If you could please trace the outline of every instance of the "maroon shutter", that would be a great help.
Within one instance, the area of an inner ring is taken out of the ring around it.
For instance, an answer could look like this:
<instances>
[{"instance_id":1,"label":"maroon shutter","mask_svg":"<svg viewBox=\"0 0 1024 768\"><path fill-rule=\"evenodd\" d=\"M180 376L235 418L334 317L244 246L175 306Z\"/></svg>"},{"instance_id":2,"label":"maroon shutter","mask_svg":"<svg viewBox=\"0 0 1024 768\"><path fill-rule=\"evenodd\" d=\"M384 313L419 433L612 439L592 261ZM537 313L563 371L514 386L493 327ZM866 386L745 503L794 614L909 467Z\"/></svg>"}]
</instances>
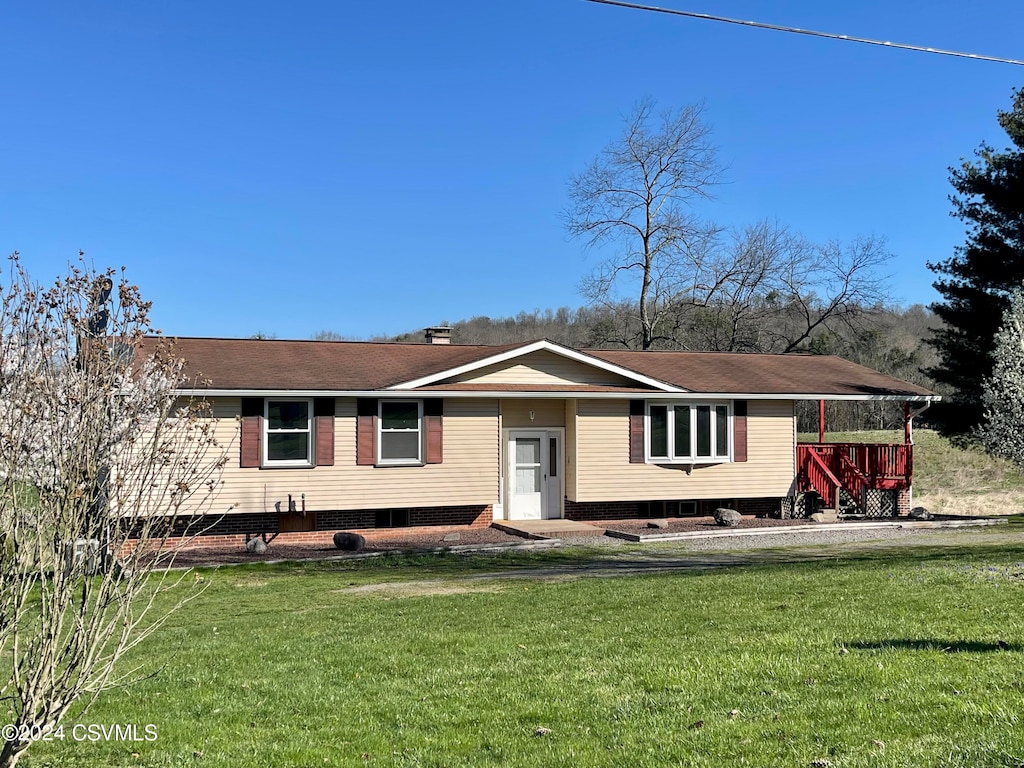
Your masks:
<instances>
[{"instance_id":1,"label":"maroon shutter","mask_svg":"<svg viewBox=\"0 0 1024 768\"><path fill-rule=\"evenodd\" d=\"M746 462L748 459L747 442L747 409L748 403L744 400L734 401L733 412L733 460L736 462Z\"/></svg>"},{"instance_id":2,"label":"maroon shutter","mask_svg":"<svg viewBox=\"0 0 1024 768\"><path fill-rule=\"evenodd\" d=\"M315 466L334 466L334 426L335 404L334 398L315 398L314 403L315 433Z\"/></svg>"},{"instance_id":3,"label":"maroon shutter","mask_svg":"<svg viewBox=\"0 0 1024 768\"><path fill-rule=\"evenodd\" d=\"M264 406L262 398L241 398L241 417L240 466L244 468L261 467L261 443L262 423Z\"/></svg>"},{"instance_id":4,"label":"maroon shutter","mask_svg":"<svg viewBox=\"0 0 1024 768\"><path fill-rule=\"evenodd\" d=\"M645 463L644 441L645 401L641 400L631 400L629 411L629 463Z\"/></svg>"},{"instance_id":5,"label":"maroon shutter","mask_svg":"<svg viewBox=\"0 0 1024 768\"><path fill-rule=\"evenodd\" d=\"M357 442L357 465L376 465L376 449L375 440L378 403L377 399L362 398L357 400L357 432L356 436Z\"/></svg>"},{"instance_id":6,"label":"maroon shutter","mask_svg":"<svg viewBox=\"0 0 1024 768\"><path fill-rule=\"evenodd\" d=\"M443 462L443 399L429 399L424 401L424 425L426 436L426 464L439 464Z\"/></svg>"}]
</instances>

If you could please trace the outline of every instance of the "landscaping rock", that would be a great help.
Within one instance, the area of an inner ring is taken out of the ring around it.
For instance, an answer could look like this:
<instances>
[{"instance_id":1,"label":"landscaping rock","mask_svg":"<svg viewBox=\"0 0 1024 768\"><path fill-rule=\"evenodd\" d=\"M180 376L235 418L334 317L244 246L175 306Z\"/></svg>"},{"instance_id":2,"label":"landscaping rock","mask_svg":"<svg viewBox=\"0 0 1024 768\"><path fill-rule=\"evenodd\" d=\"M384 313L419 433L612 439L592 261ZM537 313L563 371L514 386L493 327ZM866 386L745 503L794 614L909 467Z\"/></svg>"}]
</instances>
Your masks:
<instances>
[{"instance_id":1,"label":"landscaping rock","mask_svg":"<svg viewBox=\"0 0 1024 768\"><path fill-rule=\"evenodd\" d=\"M826 522L826 515L820 512L816 512L809 515L808 520L813 523L822 523Z\"/></svg>"},{"instance_id":2,"label":"landscaping rock","mask_svg":"<svg viewBox=\"0 0 1024 768\"><path fill-rule=\"evenodd\" d=\"M742 520L742 515L734 510L723 508L717 508L713 514L716 523L721 526L730 527L735 527L739 525Z\"/></svg>"},{"instance_id":3,"label":"landscaping rock","mask_svg":"<svg viewBox=\"0 0 1024 768\"><path fill-rule=\"evenodd\" d=\"M365 545L365 540L362 535L348 532L338 532L334 534L333 539L336 548L345 551L360 551Z\"/></svg>"},{"instance_id":4,"label":"landscaping rock","mask_svg":"<svg viewBox=\"0 0 1024 768\"><path fill-rule=\"evenodd\" d=\"M255 537L246 541L246 551L252 554L262 554L266 552L268 548L267 543L260 537Z\"/></svg>"},{"instance_id":5,"label":"landscaping rock","mask_svg":"<svg viewBox=\"0 0 1024 768\"><path fill-rule=\"evenodd\" d=\"M452 532L444 535L442 540L446 542L459 541L461 538L461 534L458 532Z\"/></svg>"},{"instance_id":6,"label":"landscaping rock","mask_svg":"<svg viewBox=\"0 0 1024 768\"><path fill-rule=\"evenodd\" d=\"M646 523L648 528L661 529L666 529L670 528L668 520L664 519L656 519L654 520L650 520Z\"/></svg>"},{"instance_id":7,"label":"landscaping rock","mask_svg":"<svg viewBox=\"0 0 1024 768\"><path fill-rule=\"evenodd\" d=\"M925 520L925 521L933 519L933 515L924 507L919 506L912 509L909 514L909 519L921 520Z\"/></svg>"}]
</instances>

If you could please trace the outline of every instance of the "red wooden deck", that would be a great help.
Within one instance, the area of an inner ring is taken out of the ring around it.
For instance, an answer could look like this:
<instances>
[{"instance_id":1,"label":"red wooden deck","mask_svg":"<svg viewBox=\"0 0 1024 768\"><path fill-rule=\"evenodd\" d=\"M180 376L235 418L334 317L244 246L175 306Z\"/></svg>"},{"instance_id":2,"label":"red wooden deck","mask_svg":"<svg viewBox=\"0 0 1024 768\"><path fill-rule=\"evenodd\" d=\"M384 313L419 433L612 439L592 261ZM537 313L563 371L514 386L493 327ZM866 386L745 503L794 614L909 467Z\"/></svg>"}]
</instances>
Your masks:
<instances>
[{"instance_id":1,"label":"red wooden deck","mask_svg":"<svg viewBox=\"0 0 1024 768\"><path fill-rule=\"evenodd\" d=\"M839 490L843 489L856 499L862 499L865 490L901 490L910 488L912 483L913 444L821 443L800 443L797 447L798 491L815 491L821 496L827 507L837 508Z\"/></svg>"}]
</instances>

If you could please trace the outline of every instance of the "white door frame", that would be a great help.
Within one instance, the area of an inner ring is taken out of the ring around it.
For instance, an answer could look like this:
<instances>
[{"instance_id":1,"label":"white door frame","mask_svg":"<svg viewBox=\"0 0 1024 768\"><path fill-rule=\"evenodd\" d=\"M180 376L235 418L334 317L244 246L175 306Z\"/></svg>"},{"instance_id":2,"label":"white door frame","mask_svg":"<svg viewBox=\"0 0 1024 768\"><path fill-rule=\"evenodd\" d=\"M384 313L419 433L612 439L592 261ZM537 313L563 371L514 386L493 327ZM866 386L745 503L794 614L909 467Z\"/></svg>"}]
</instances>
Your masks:
<instances>
[{"instance_id":1,"label":"white door frame","mask_svg":"<svg viewBox=\"0 0 1024 768\"><path fill-rule=\"evenodd\" d=\"M541 442L541 461L542 481L540 519L560 519L564 517L565 459L564 439L565 427L539 427L537 428L509 428L503 430L502 452L505 471L504 494L505 519L537 519L517 517L515 507L515 454L511 443L517 437L539 438ZM550 460L550 439L555 439L557 450L555 473L551 477Z\"/></svg>"}]
</instances>

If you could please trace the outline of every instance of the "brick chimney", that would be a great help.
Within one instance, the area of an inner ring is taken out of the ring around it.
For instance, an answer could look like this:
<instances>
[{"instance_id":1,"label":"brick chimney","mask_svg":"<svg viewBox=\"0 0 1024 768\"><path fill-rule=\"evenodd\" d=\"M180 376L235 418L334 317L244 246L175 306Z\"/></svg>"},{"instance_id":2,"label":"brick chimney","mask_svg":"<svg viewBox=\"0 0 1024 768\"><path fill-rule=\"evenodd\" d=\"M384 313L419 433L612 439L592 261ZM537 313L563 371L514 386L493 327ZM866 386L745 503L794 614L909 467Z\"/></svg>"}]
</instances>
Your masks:
<instances>
[{"instance_id":1,"label":"brick chimney","mask_svg":"<svg viewBox=\"0 0 1024 768\"><path fill-rule=\"evenodd\" d=\"M425 339L428 344L444 344L446 345L451 343L451 338L452 328L448 326L438 326L434 327L429 327L425 329Z\"/></svg>"}]
</instances>

